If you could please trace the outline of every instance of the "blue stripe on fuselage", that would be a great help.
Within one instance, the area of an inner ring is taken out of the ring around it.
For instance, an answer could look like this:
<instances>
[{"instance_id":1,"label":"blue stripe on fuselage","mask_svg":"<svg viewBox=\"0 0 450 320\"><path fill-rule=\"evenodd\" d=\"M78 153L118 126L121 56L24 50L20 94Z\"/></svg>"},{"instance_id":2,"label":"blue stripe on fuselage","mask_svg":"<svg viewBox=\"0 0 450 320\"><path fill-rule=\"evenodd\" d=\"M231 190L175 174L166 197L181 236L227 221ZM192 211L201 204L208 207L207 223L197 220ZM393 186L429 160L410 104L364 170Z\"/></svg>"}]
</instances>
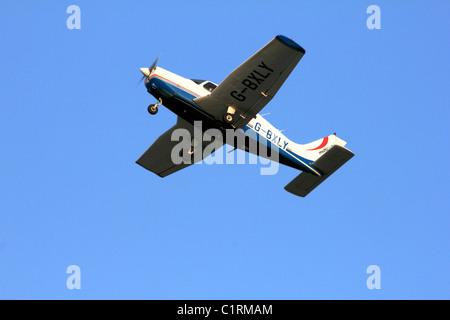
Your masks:
<instances>
[{"instance_id":1,"label":"blue stripe on fuselage","mask_svg":"<svg viewBox=\"0 0 450 320\"><path fill-rule=\"evenodd\" d=\"M199 107L193 100L194 99L200 97L200 95L198 95L163 79L153 76L146 84L147 90L151 95L152 93L151 87L153 86L160 90L166 91L168 93L183 101L187 104L198 110L204 114L207 115L204 110ZM160 97L155 97L158 98Z\"/></svg>"},{"instance_id":2,"label":"blue stripe on fuselage","mask_svg":"<svg viewBox=\"0 0 450 320\"><path fill-rule=\"evenodd\" d=\"M173 84L160 78L154 77L149 80L146 85L149 92L150 92L151 85L152 86L153 86L160 89L160 90L164 90L188 102L194 106L197 106L191 100L200 96L195 94L191 92L190 92L183 88Z\"/></svg>"}]
</instances>

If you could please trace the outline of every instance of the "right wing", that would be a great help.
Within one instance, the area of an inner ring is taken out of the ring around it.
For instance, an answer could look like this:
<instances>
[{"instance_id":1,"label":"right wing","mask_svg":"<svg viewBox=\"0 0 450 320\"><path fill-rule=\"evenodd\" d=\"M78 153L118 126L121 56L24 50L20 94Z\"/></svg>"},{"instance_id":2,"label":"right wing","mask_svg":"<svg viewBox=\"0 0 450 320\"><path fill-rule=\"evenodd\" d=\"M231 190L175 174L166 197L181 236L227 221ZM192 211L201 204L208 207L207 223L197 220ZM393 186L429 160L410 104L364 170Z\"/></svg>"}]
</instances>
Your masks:
<instances>
[{"instance_id":1,"label":"right wing","mask_svg":"<svg viewBox=\"0 0 450 320\"><path fill-rule=\"evenodd\" d=\"M159 137L141 157L135 162L148 170L162 177L169 175L205 158L223 145L222 141L215 140L211 141L205 141L202 137L201 148L199 145L193 138L195 137L194 126L190 123L179 117L178 117L176 125L174 126ZM180 149L180 140L172 141L172 134L178 129L185 129L189 134L191 140L188 146L185 146L184 150ZM211 146L207 149L212 152L204 152L207 146ZM181 157L185 162L178 163ZM205 134L199 130L203 138ZM192 155L188 153L195 149Z\"/></svg>"},{"instance_id":2,"label":"right wing","mask_svg":"<svg viewBox=\"0 0 450 320\"><path fill-rule=\"evenodd\" d=\"M274 96L305 53L305 50L292 40L279 35L267 44L227 76L213 92L209 95L197 98L192 100L208 113L217 119L222 120L229 107L235 108L235 113L233 126L236 128L243 128L255 115L261 111L264 107Z\"/></svg>"}]
</instances>

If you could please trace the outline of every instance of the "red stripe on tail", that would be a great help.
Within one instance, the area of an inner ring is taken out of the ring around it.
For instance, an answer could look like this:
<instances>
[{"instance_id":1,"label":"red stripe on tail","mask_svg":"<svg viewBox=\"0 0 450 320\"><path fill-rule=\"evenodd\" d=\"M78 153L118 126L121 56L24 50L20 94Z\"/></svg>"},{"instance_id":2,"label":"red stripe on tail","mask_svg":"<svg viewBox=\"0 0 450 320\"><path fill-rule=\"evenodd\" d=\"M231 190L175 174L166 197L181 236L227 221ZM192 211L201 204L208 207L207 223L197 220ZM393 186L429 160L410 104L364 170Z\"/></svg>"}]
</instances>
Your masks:
<instances>
[{"instance_id":1,"label":"red stripe on tail","mask_svg":"<svg viewBox=\"0 0 450 320\"><path fill-rule=\"evenodd\" d=\"M312 151L320 149L324 147L325 147L328 142L328 137L324 137L322 142L319 146L313 149L307 149L307 151Z\"/></svg>"}]
</instances>

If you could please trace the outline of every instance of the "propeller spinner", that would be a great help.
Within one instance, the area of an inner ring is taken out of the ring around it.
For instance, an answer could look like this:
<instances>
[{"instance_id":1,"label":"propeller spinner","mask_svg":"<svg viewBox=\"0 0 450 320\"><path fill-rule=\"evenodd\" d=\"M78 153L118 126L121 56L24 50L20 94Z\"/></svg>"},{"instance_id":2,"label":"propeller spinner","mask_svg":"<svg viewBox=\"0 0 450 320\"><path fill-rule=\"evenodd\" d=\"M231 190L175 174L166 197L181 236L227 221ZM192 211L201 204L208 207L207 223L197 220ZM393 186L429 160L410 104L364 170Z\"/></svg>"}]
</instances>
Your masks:
<instances>
[{"instance_id":1,"label":"propeller spinner","mask_svg":"<svg viewBox=\"0 0 450 320\"><path fill-rule=\"evenodd\" d=\"M149 68L140 68L140 70L143 75L140 80L139 83L139 84L153 72L156 67L157 63L159 59L159 55Z\"/></svg>"}]
</instances>

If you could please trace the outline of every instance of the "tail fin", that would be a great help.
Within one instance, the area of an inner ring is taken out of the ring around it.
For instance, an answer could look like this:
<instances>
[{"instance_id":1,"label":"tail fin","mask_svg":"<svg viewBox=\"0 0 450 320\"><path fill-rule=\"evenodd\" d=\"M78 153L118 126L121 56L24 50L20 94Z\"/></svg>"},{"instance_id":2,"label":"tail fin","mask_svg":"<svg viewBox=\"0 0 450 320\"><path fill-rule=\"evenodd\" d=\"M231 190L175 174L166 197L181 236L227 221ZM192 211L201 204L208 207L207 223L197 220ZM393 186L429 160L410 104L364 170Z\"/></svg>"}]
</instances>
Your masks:
<instances>
[{"instance_id":1,"label":"tail fin","mask_svg":"<svg viewBox=\"0 0 450 320\"><path fill-rule=\"evenodd\" d=\"M338 138L334 135L330 136L303 146L302 147L302 153L315 162L311 165L321 171L321 176L306 172L303 172L299 175L287 185L285 186L285 190L295 195L303 197L307 195L350 159L355 155L352 152L344 147L346 142Z\"/></svg>"},{"instance_id":2,"label":"tail fin","mask_svg":"<svg viewBox=\"0 0 450 320\"><path fill-rule=\"evenodd\" d=\"M343 147L346 145L346 141L339 138L334 134L326 137L304 145L297 145L296 148L301 155L310 160L315 161L317 160L330 150L330 148L336 145Z\"/></svg>"}]
</instances>

